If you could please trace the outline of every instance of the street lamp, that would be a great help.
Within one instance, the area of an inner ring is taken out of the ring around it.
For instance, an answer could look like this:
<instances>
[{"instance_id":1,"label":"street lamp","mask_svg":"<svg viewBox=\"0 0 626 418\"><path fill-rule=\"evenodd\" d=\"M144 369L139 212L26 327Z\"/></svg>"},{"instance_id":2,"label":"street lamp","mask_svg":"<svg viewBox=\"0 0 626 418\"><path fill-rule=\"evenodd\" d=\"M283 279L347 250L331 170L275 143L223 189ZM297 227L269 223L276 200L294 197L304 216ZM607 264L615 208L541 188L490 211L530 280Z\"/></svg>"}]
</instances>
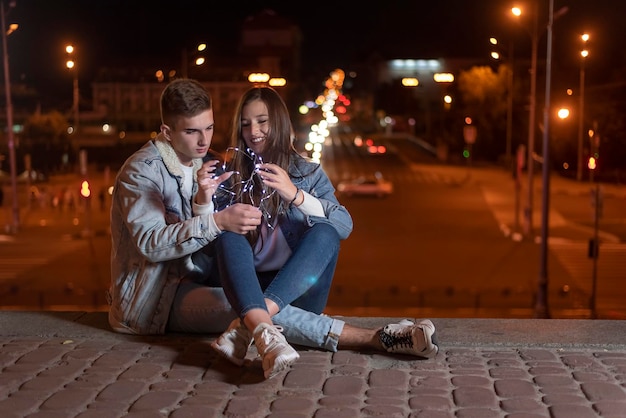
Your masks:
<instances>
[{"instance_id":1,"label":"street lamp","mask_svg":"<svg viewBox=\"0 0 626 418\"><path fill-rule=\"evenodd\" d=\"M528 128L528 146L527 169L528 181L526 205L524 209L524 233L527 237L532 233L533 227L533 208L534 186L534 147L535 131L536 97L537 62L538 44L539 33L538 32L538 7L535 0L533 14L533 26L531 32L531 67L530 72L531 76L530 87L529 121ZM521 16L522 10L518 7L512 7L511 12L516 16Z\"/></svg>"},{"instance_id":2,"label":"street lamp","mask_svg":"<svg viewBox=\"0 0 626 418\"><path fill-rule=\"evenodd\" d=\"M17 186L16 158L15 153L15 146L13 126L13 109L11 97L11 90L9 70L9 58L7 48L7 36L17 28L17 25L12 25L7 32L5 18L11 8L15 6L15 1L10 1L7 11L5 11L4 1L0 0L0 22L2 34L3 59L5 88L6 106L7 138L10 163L10 171L12 195L12 232L16 233L20 223L19 214L19 208Z\"/></svg>"},{"instance_id":3,"label":"street lamp","mask_svg":"<svg viewBox=\"0 0 626 418\"><path fill-rule=\"evenodd\" d=\"M73 45L67 45L65 48L66 53L68 54L69 58L66 62L66 67L73 71L74 78L73 79L73 104L72 108L73 114L73 133L76 133L78 131L79 121L79 94L78 75L78 71L76 65L76 61L72 58L75 51Z\"/></svg>"},{"instance_id":4,"label":"street lamp","mask_svg":"<svg viewBox=\"0 0 626 418\"><path fill-rule=\"evenodd\" d=\"M194 57L193 61L195 66L200 66L206 63L206 59L204 54L206 54L207 44L205 43L200 43L195 47ZM181 77L185 78L189 77L189 57L188 50L186 47L182 49L181 56Z\"/></svg>"},{"instance_id":5,"label":"street lamp","mask_svg":"<svg viewBox=\"0 0 626 418\"><path fill-rule=\"evenodd\" d=\"M541 232L540 255L540 268L538 282L537 297L535 303L535 318L549 318L549 312L547 299L548 291L548 251L549 217L550 175L549 144L550 130L551 94L552 62L553 26L554 21L569 11L567 6L562 7L555 14L554 9L554 0L549 0L549 18L547 28L546 76L545 89L544 119L542 157L543 162L542 169L542 189Z\"/></svg>"},{"instance_id":6,"label":"street lamp","mask_svg":"<svg viewBox=\"0 0 626 418\"><path fill-rule=\"evenodd\" d=\"M588 50L584 49L580 53L581 56L580 73L579 81L580 79L579 108L578 133L577 176L577 180L582 181L583 165L583 151L584 107L584 99L585 77L585 62L588 55ZM580 36L584 45L589 39L589 34L586 33Z\"/></svg>"},{"instance_id":7,"label":"street lamp","mask_svg":"<svg viewBox=\"0 0 626 418\"><path fill-rule=\"evenodd\" d=\"M511 157L512 147L512 117L513 103L514 59L514 45L513 41L510 41L509 45L507 58L509 69L507 76L507 109L506 132L506 142L505 161L507 169L511 168L512 156ZM499 51L492 51L491 56L496 60L500 60L501 57ZM498 44L498 40L494 37L490 38L490 43L495 46Z\"/></svg>"}]
</instances>

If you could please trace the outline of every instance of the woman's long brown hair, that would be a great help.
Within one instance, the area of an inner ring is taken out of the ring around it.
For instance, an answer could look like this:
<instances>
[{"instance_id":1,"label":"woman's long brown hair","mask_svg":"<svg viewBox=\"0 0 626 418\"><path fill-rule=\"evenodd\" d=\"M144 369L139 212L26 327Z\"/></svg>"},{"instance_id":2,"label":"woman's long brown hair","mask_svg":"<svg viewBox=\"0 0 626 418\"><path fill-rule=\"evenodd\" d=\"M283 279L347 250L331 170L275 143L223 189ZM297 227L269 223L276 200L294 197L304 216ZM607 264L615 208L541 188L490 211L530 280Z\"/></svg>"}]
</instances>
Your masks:
<instances>
[{"instance_id":1,"label":"woman's long brown hair","mask_svg":"<svg viewBox=\"0 0 626 418\"><path fill-rule=\"evenodd\" d=\"M239 102L232 122L230 147L240 151L232 153L233 160L229 163L229 167L240 174L242 179L251 179L253 186L250 190L243 190L245 184L239 183L233 184L233 191L236 196L241 196L241 202L259 206L261 200L264 216L264 221L273 226L277 217L284 209L285 204L278 193L272 193L273 189L263 185L259 177L255 173L255 164L261 160L265 163L273 163L288 171L291 154L296 152L293 143L293 129L288 109L278 92L270 87L253 87L244 93ZM267 106L269 127L266 137L266 146L262 156L250 155L242 135L241 116L246 105L259 99ZM258 240L260 228L247 234L252 245Z\"/></svg>"}]
</instances>

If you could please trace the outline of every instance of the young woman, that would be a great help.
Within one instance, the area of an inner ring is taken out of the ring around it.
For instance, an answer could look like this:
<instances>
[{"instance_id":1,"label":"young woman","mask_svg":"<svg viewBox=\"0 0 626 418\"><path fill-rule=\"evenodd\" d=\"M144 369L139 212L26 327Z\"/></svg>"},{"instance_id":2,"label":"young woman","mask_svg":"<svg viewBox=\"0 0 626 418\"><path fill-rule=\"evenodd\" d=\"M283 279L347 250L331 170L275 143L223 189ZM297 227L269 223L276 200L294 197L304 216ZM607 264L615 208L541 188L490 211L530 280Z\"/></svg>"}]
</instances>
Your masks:
<instances>
[{"instance_id":1,"label":"young woman","mask_svg":"<svg viewBox=\"0 0 626 418\"><path fill-rule=\"evenodd\" d=\"M288 110L280 95L270 87L251 88L241 99L234 117L228 170L235 172L229 183L218 195L218 208L235 203L247 203L259 208L264 216L261 225L245 235L225 232L218 238L215 245L219 273L226 296L241 319L233 322L228 330L213 344L217 351L237 363L244 357L252 338L262 358L266 377L270 377L287 367L299 357L296 351L288 344L278 328L273 325L271 317L289 305L320 314L326 305L338 257L340 241L348 237L354 227L348 210L338 202L331 182L319 164L311 162L298 154L293 146L293 131ZM240 340L235 354L232 344L226 342L233 339Z\"/></svg>"}]
</instances>

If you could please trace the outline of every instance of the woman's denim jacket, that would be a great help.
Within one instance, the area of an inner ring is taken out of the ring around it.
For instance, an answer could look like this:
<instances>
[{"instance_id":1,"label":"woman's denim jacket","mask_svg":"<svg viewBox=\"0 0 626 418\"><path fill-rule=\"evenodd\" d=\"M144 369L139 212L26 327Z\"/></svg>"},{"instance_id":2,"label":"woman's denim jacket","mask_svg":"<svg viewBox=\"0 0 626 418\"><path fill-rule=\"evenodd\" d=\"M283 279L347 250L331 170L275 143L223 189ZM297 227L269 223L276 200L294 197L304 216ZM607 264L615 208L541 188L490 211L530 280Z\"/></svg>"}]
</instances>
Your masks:
<instances>
[{"instance_id":1,"label":"woman's denim jacket","mask_svg":"<svg viewBox=\"0 0 626 418\"><path fill-rule=\"evenodd\" d=\"M307 228L312 226L316 223L327 223L333 226L337 232L340 239L344 240L351 234L353 227L353 221L350 214L346 208L340 204L335 194L335 189L332 183L320 165L304 158L295 152L290 159L289 176L295 186L317 198L321 203L326 217L312 216L306 215L293 205L289 206L283 216L279 216L278 223L290 247L293 251Z\"/></svg>"},{"instance_id":2,"label":"woman's denim jacket","mask_svg":"<svg viewBox=\"0 0 626 418\"><path fill-rule=\"evenodd\" d=\"M145 145L125 162L118 174L113 194L111 213L111 233L112 237L110 302L109 321L115 331L140 334L161 334L165 332L170 309L179 283L183 277L201 280L210 274L213 260L201 249L216 238L220 232L214 222L212 213L194 216L190 196L184 195L183 176L178 159L168 142L160 136ZM288 243L293 249L308 226L318 222L326 222L334 226L341 240L347 238L353 229L352 219L346 208L340 205L334 193L334 187L320 166L295 154L289 172L295 186L319 198L327 217L306 216L293 206L278 220ZM196 173L203 162L194 160L193 193L197 192Z\"/></svg>"}]
</instances>

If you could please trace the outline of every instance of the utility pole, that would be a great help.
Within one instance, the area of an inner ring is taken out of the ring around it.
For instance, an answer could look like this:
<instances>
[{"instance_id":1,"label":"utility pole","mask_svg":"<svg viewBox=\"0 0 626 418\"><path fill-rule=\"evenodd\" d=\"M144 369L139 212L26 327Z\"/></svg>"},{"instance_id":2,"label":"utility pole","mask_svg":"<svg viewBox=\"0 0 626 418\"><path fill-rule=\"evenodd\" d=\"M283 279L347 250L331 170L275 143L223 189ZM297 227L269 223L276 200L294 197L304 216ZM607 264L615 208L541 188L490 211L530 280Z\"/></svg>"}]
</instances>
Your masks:
<instances>
[{"instance_id":1,"label":"utility pole","mask_svg":"<svg viewBox=\"0 0 626 418\"><path fill-rule=\"evenodd\" d=\"M0 0L0 20L2 35L4 77L6 105L7 138L10 163L10 171L12 195L12 232L16 233L20 224L19 207L17 185L16 158L15 151L15 144L13 126L13 109L11 95L11 89L9 69L9 58L7 48L6 14L4 5L4 1ZM8 8L9 10L15 6L15 1L10 1Z\"/></svg>"},{"instance_id":2,"label":"utility pole","mask_svg":"<svg viewBox=\"0 0 626 418\"><path fill-rule=\"evenodd\" d=\"M530 236L533 231L534 189L534 150L536 107L536 91L537 69L538 40L539 36L538 29L538 8L536 0L533 6L533 27L531 31L531 42L532 46L531 61L531 69L529 115L527 155L527 172L528 180L526 205L524 209L524 236Z\"/></svg>"}]
</instances>

